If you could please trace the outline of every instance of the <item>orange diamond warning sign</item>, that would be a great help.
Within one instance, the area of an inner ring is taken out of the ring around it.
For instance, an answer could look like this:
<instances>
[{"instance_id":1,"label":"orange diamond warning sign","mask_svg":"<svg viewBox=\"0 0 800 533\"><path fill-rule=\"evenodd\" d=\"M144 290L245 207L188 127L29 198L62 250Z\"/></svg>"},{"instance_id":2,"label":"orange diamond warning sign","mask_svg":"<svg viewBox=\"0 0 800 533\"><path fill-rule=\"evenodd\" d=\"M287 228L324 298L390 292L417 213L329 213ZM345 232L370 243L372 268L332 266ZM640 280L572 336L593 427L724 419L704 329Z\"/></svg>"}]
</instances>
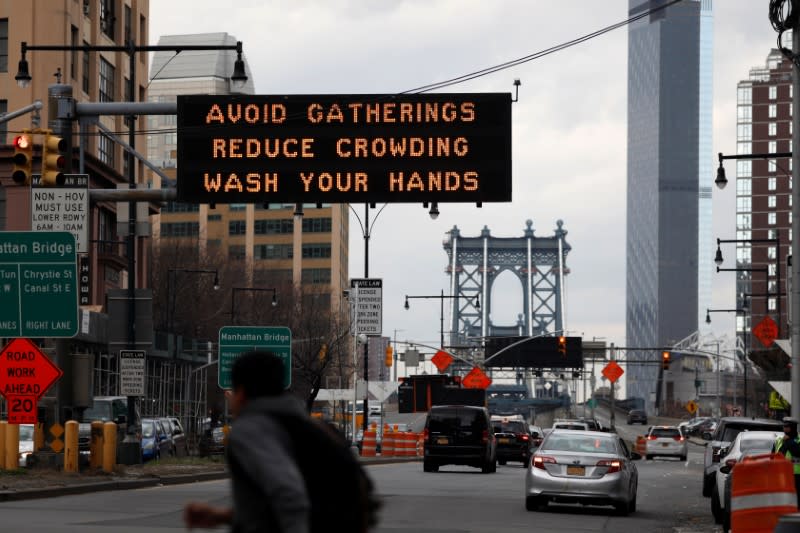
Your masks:
<instances>
[{"instance_id":1,"label":"orange diamond warning sign","mask_svg":"<svg viewBox=\"0 0 800 533\"><path fill-rule=\"evenodd\" d=\"M492 381L480 368L476 366L462 379L462 385L464 388L485 389L491 385Z\"/></svg>"},{"instance_id":2,"label":"orange diamond warning sign","mask_svg":"<svg viewBox=\"0 0 800 533\"><path fill-rule=\"evenodd\" d=\"M769 316L765 316L753 329L753 333L765 347L770 347L774 342L778 335L778 327L774 320Z\"/></svg>"},{"instance_id":3,"label":"orange diamond warning sign","mask_svg":"<svg viewBox=\"0 0 800 533\"><path fill-rule=\"evenodd\" d=\"M431 360L432 363L436 366L440 373L443 373L450 365L454 360L452 356L443 350L438 350Z\"/></svg>"},{"instance_id":4,"label":"orange diamond warning sign","mask_svg":"<svg viewBox=\"0 0 800 533\"><path fill-rule=\"evenodd\" d=\"M602 373L611 383L615 383L624 373L624 371L617 362L612 360L602 369Z\"/></svg>"}]
</instances>

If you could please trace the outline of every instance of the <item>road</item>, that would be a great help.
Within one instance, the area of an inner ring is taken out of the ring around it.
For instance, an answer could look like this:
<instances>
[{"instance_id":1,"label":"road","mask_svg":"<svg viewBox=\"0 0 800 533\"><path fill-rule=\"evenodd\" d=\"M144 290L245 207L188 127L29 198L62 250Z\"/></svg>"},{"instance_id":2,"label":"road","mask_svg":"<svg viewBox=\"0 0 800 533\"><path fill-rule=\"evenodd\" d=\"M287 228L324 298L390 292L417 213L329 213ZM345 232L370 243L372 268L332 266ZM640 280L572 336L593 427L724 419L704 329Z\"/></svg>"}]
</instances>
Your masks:
<instances>
[{"instance_id":1,"label":"road","mask_svg":"<svg viewBox=\"0 0 800 533\"><path fill-rule=\"evenodd\" d=\"M523 506L524 469L518 464L498 467L497 474L482 474L477 470L464 467L445 467L437 474L423 473L420 462L367 467L384 499L379 533L531 532L598 532L629 533L654 532L687 533L711 533L720 530L712 525L708 500L700 496L702 457L697 447L691 450L686 464L672 460L637 461L640 475L637 513L628 517L615 516L610 508L581 507L574 505L552 505L542 512L527 512ZM79 531L83 533L172 532L182 527L181 510L184 503L193 499L221 505L229 504L229 484L226 480L185 485L168 486L139 490L110 492L36 500L0 503L0 514L3 518L3 530L50 533Z\"/></svg>"}]
</instances>

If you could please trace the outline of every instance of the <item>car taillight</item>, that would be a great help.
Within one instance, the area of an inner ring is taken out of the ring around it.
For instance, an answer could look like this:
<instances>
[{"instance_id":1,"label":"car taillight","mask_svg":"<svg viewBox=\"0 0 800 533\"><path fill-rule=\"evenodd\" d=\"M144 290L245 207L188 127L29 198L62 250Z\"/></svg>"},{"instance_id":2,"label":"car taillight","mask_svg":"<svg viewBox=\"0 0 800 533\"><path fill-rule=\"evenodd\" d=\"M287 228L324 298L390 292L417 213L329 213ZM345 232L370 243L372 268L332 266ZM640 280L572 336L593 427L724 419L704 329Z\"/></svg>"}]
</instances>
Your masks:
<instances>
[{"instance_id":1,"label":"car taillight","mask_svg":"<svg viewBox=\"0 0 800 533\"><path fill-rule=\"evenodd\" d=\"M555 458L548 456L543 456L535 455L532 460L532 467L541 469L545 471L545 463L556 464Z\"/></svg>"},{"instance_id":2,"label":"car taillight","mask_svg":"<svg viewBox=\"0 0 800 533\"><path fill-rule=\"evenodd\" d=\"M656 436L652 435L651 435L647 437L649 441L650 440L656 440L657 438Z\"/></svg>"},{"instance_id":3,"label":"car taillight","mask_svg":"<svg viewBox=\"0 0 800 533\"><path fill-rule=\"evenodd\" d=\"M482 433L482 443L486 444L487 443L489 442L489 434L488 430L484 430Z\"/></svg>"},{"instance_id":4,"label":"car taillight","mask_svg":"<svg viewBox=\"0 0 800 533\"><path fill-rule=\"evenodd\" d=\"M681 442L679 441L684 441L684 437L682 436L676 436L675 435L674 440Z\"/></svg>"},{"instance_id":5,"label":"car taillight","mask_svg":"<svg viewBox=\"0 0 800 533\"><path fill-rule=\"evenodd\" d=\"M596 467L597 466L603 466L608 467L607 474L613 473L621 471L621 462L617 460L602 460L597 463Z\"/></svg>"},{"instance_id":6,"label":"car taillight","mask_svg":"<svg viewBox=\"0 0 800 533\"><path fill-rule=\"evenodd\" d=\"M725 461L725 465L731 468L733 468L737 461L735 460L737 459L729 459Z\"/></svg>"},{"instance_id":7,"label":"car taillight","mask_svg":"<svg viewBox=\"0 0 800 533\"><path fill-rule=\"evenodd\" d=\"M518 438L524 441L528 441L530 439L529 435L525 434L517 434L517 438Z\"/></svg>"},{"instance_id":8,"label":"car taillight","mask_svg":"<svg viewBox=\"0 0 800 533\"><path fill-rule=\"evenodd\" d=\"M428 428L425 428L423 431L423 438L424 442L429 442L430 438L430 436Z\"/></svg>"}]
</instances>

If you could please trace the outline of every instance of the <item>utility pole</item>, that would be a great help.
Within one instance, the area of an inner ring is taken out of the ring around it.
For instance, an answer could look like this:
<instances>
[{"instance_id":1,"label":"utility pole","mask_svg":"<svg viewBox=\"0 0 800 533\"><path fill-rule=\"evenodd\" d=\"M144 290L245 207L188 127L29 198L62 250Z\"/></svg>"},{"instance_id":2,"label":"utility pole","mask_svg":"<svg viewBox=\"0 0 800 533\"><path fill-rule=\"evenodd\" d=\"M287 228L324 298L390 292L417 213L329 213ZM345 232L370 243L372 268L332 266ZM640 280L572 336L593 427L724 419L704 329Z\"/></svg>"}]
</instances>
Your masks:
<instances>
[{"instance_id":1,"label":"utility pole","mask_svg":"<svg viewBox=\"0 0 800 533\"><path fill-rule=\"evenodd\" d=\"M612 432L616 431L615 430L615 383L609 380L610 384L611 398L610 427ZM610 343L610 360L613 361L616 359L616 355L614 347L614 343Z\"/></svg>"}]
</instances>

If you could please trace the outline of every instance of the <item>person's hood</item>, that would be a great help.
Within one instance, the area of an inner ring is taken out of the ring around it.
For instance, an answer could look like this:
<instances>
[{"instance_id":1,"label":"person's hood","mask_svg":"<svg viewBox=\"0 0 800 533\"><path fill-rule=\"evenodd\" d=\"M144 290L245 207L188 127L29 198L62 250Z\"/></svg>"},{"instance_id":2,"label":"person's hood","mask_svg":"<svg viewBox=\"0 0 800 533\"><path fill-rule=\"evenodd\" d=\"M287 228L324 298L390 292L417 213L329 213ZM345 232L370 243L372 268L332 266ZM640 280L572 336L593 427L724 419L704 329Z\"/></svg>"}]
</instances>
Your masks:
<instances>
[{"instance_id":1,"label":"person's hood","mask_svg":"<svg viewBox=\"0 0 800 533\"><path fill-rule=\"evenodd\" d=\"M249 401L241 411L241 415L252 414L270 414L296 416L307 416L303 403L296 397L287 393L278 396L264 397L260 397Z\"/></svg>"}]
</instances>

